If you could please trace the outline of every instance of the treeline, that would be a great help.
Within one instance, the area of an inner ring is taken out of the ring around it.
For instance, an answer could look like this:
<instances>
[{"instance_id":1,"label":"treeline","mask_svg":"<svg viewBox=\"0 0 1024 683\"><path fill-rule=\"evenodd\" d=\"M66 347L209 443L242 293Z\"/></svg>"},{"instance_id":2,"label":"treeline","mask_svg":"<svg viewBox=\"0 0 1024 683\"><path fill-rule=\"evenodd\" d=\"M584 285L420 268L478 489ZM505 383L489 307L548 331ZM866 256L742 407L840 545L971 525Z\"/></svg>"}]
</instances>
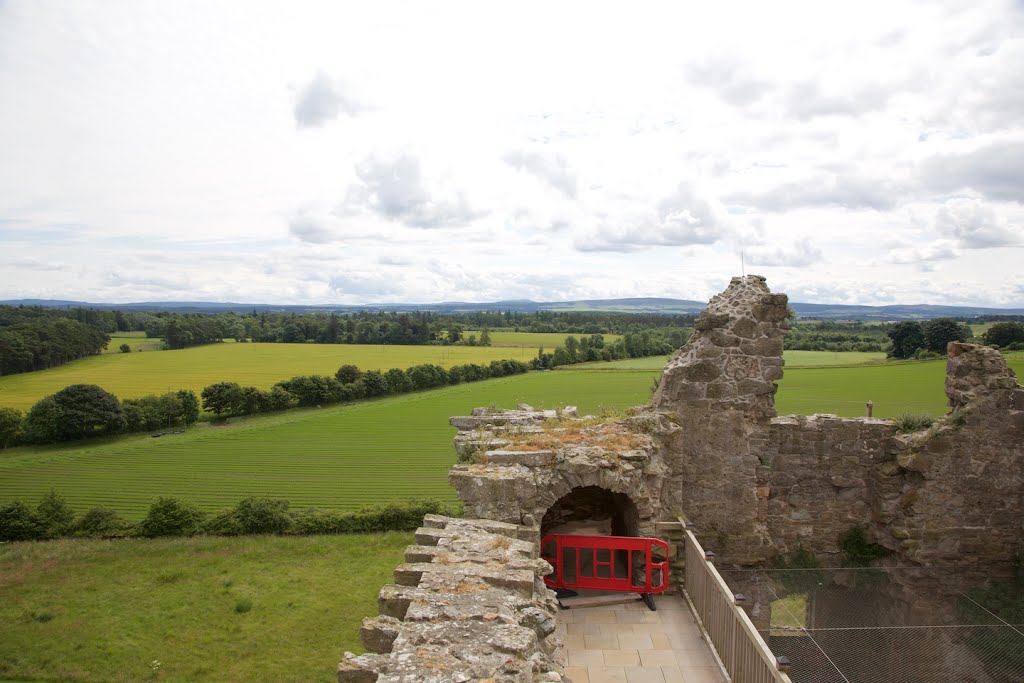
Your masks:
<instances>
[{"instance_id":1,"label":"treeline","mask_svg":"<svg viewBox=\"0 0 1024 683\"><path fill-rule=\"evenodd\" d=\"M362 371L355 365L342 365L333 377L316 375L298 376L277 383L269 390L227 382L213 383L202 390L202 408L218 416L238 416L283 410L299 406L323 406L525 373L531 366L516 360L493 360L488 365L466 364L445 368L429 363L404 369ZM200 403L193 391L185 390L121 400L95 384L75 384L40 400L24 415L16 409L0 406L0 449L15 445L36 445L125 433L182 427L195 423L200 416Z\"/></svg>"},{"instance_id":2,"label":"treeline","mask_svg":"<svg viewBox=\"0 0 1024 683\"><path fill-rule=\"evenodd\" d=\"M38 401L25 415L13 408L0 407L0 448L16 445L46 444L130 432L187 426L197 421L200 413L199 401L193 391L183 390L121 401L114 395L93 384L76 384L67 387Z\"/></svg>"},{"instance_id":3,"label":"treeline","mask_svg":"<svg viewBox=\"0 0 1024 683\"><path fill-rule=\"evenodd\" d=\"M803 350L844 352L849 351L872 352L889 351L890 341L887 332L890 326L883 324L869 324L857 322L815 321L813 322L798 322L794 324L784 339L784 348L790 350Z\"/></svg>"},{"instance_id":4,"label":"treeline","mask_svg":"<svg viewBox=\"0 0 1024 683\"><path fill-rule=\"evenodd\" d=\"M63 319L72 320L88 325L106 333L112 333L120 331L142 331L155 314L139 311L127 311L105 310L81 307L64 309L38 306L20 306L0 305L0 329L21 322L32 322Z\"/></svg>"},{"instance_id":5,"label":"treeline","mask_svg":"<svg viewBox=\"0 0 1024 683\"><path fill-rule=\"evenodd\" d=\"M402 313L388 312L361 312L350 314L309 314L255 313L248 315L229 313L195 316L207 320L215 339L232 338L240 341L298 343L424 345L429 344L473 344L472 336L463 332L469 329L482 330L476 345L489 345L489 333L497 329L531 332L581 334L618 334L637 333L644 329L679 329L692 325L692 316L673 315L668 316L602 313L572 313L550 312L523 313L509 311L448 314L425 312ZM166 337L166 329L172 319L179 316L158 314L146 327L147 337Z\"/></svg>"},{"instance_id":6,"label":"treeline","mask_svg":"<svg viewBox=\"0 0 1024 683\"><path fill-rule=\"evenodd\" d=\"M287 500L262 497L245 498L235 506L211 515L204 513L190 503L171 497L158 498L150 507L145 518L138 522L130 522L109 507L95 507L76 517L64 498L52 490L34 508L18 500L0 506L0 542L43 540L70 537L102 538L149 537L206 535L227 536L267 534L312 535L398 531L411 531L418 528L426 514L459 514L435 500L421 500L366 507L353 512L336 512L310 508L293 512Z\"/></svg>"},{"instance_id":7,"label":"treeline","mask_svg":"<svg viewBox=\"0 0 1024 683\"><path fill-rule=\"evenodd\" d=\"M204 409L216 415L247 415L280 410L298 406L321 406L465 383L529 372L530 366L517 360L493 360L488 365L476 364L455 365L447 369L433 364L421 364L406 369L394 368L385 371L375 370L363 371L351 364L342 365L333 376L315 375L297 376L277 383L269 391L232 382L219 382L206 387L201 393Z\"/></svg>"},{"instance_id":8,"label":"treeline","mask_svg":"<svg viewBox=\"0 0 1024 683\"><path fill-rule=\"evenodd\" d=\"M102 352L109 341L109 336L95 327L77 321L64 318L42 318L33 320L22 320L0 328L0 376L50 368Z\"/></svg>"},{"instance_id":9,"label":"treeline","mask_svg":"<svg viewBox=\"0 0 1024 683\"><path fill-rule=\"evenodd\" d=\"M635 333L629 332L614 342L606 344L602 334L576 337L567 336L562 346L556 347L550 354L540 349L537 357L530 362L533 369L547 369L577 363L601 361L609 361L669 354L686 343L693 330L686 328L673 328L659 330L645 329Z\"/></svg>"}]
</instances>

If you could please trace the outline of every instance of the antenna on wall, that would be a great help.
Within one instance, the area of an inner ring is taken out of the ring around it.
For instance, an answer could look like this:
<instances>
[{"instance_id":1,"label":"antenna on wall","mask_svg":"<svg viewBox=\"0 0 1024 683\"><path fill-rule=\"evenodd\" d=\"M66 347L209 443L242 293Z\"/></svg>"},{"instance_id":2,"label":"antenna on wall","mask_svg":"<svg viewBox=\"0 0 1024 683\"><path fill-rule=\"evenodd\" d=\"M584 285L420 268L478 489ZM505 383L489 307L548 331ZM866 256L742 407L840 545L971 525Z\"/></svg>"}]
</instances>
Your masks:
<instances>
[{"instance_id":1,"label":"antenna on wall","mask_svg":"<svg viewBox=\"0 0 1024 683\"><path fill-rule=\"evenodd\" d=\"M745 272L744 255L742 250L741 253L741 273L744 278L745 278Z\"/></svg>"}]
</instances>

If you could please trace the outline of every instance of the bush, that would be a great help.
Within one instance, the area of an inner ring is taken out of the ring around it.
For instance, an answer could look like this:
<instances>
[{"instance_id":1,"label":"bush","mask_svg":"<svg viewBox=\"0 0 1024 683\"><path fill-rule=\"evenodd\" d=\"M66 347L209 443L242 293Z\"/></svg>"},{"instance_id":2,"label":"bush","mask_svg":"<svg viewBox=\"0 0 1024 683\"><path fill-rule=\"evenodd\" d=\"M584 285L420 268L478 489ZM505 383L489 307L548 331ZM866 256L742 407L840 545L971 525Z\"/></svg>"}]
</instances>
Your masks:
<instances>
[{"instance_id":1,"label":"bush","mask_svg":"<svg viewBox=\"0 0 1024 683\"><path fill-rule=\"evenodd\" d=\"M152 504L146 517L140 525L140 531L142 535L151 537L164 536L175 536L190 535L196 531L203 517L202 513L194 506L190 504L171 497L160 497Z\"/></svg>"},{"instance_id":2,"label":"bush","mask_svg":"<svg viewBox=\"0 0 1024 683\"><path fill-rule=\"evenodd\" d=\"M41 538L41 526L35 512L23 503L19 501L15 501L0 507L0 541L23 541Z\"/></svg>"},{"instance_id":3,"label":"bush","mask_svg":"<svg viewBox=\"0 0 1024 683\"><path fill-rule=\"evenodd\" d=\"M6 407L0 407L0 449L4 449L16 442L21 433L22 423L23 418L21 412L17 409Z\"/></svg>"},{"instance_id":4,"label":"bush","mask_svg":"<svg viewBox=\"0 0 1024 683\"><path fill-rule=\"evenodd\" d=\"M402 370L398 368L391 368L385 374L385 378L387 382L389 393L394 394L406 393L412 390L413 386L407 374Z\"/></svg>"},{"instance_id":5,"label":"bush","mask_svg":"<svg viewBox=\"0 0 1024 683\"><path fill-rule=\"evenodd\" d=\"M131 529L131 525L113 510L99 505L85 512L74 527L75 535L96 538L109 538L127 535Z\"/></svg>"},{"instance_id":6,"label":"bush","mask_svg":"<svg viewBox=\"0 0 1024 683\"><path fill-rule=\"evenodd\" d=\"M130 346L126 343L122 343L119 348L120 353L129 353L132 351L131 350Z\"/></svg>"},{"instance_id":7,"label":"bush","mask_svg":"<svg viewBox=\"0 0 1024 683\"><path fill-rule=\"evenodd\" d=\"M362 374L358 367L352 364L344 364L338 368L335 374L335 379L342 384L349 384L355 382L361 378Z\"/></svg>"},{"instance_id":8,"label":"bush","mask_svg":"<svg viewBox=\"0 0 1024 683\"><path fill-rule=\"evenodd\" d=\"M934 422L934 418L926 414L917 414L903 413L892 420L897 432L906 433L921 431L930 428Z\"/></svg>"},{"instance_id":9,"label":"bush","mask_svg":"<svg viewBox=\"0 0 1024 683\"><path fill-rule=\"evenodd\" d=\"M290 503L286 500L265 497L253 497L241 500L234 511L243 534L284 534L292 524L292 518L288 511Z\"/></svg>"},{"instance_id":10,"label":"bush","mask_svg":"<svg viewBox=\"0 0 1024 683\"><path fill-rule=\"evenodd\" d=\"M64 498L52 490L44 496L37 507L36 514L39 526L40 535L45 538L58 538L68 535L72 529L74 518L74 514Z\"/></svg>"},{"instance_id":11,"label":"bush","mask_svg":"<svg viewBox=\"0 0 1024 683\"><path fill-rule=\"evenodd\" d=\"M876 543L869 543L866 538L866 530L862 527L856 525L841 535L838 540L842 554L843 566L867 566L873 561L889 555L891 551Z\"/></svg>"}]
</instances>

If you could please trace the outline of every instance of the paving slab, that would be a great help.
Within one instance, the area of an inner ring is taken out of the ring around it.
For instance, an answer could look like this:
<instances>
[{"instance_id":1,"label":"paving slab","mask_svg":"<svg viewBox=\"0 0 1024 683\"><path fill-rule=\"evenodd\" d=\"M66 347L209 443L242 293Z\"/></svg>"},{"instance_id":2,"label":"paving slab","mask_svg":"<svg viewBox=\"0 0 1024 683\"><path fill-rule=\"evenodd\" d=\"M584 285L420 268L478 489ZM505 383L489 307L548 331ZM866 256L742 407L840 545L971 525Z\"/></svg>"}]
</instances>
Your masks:
<instances>
[{"instance_id":1,"label":"paving slab","mask_svg":"<svg viewBox=\"0 0 1024 683\"><path fill-rule=\"evenodd\" d=\"M563 635L567 665L564 674L575 683L728 683L683 598L674 592L656 596L657 611L650 611L643 602L637 601L614 605L561 609L557 616L559 633Z\"/></svg>"}]
</instances>

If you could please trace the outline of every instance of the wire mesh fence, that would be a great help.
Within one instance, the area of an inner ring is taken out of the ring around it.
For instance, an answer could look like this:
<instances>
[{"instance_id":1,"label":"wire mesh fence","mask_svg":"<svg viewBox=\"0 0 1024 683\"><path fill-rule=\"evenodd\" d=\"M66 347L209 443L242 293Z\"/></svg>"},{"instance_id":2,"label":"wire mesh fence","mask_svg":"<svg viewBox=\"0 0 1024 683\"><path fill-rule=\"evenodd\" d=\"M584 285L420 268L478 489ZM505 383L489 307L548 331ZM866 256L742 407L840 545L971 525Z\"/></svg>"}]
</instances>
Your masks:
<instances>
[{"instance_id":1,"label":"wire mesh fence","mask_svg":"<svg viewBox=\"0 0 1024 683\"><path fill-rule=\"evenodd\" d=\"M718 570L733 591L744 595L742 605L775 656L786 656L791 662L790 675L794 683L1017 683L1024 681L1024 580L1015 578L1010 568L993 568L988 577L971 578L952 568L816 568L775 570Z\"/></svg>"}]
</instances>

